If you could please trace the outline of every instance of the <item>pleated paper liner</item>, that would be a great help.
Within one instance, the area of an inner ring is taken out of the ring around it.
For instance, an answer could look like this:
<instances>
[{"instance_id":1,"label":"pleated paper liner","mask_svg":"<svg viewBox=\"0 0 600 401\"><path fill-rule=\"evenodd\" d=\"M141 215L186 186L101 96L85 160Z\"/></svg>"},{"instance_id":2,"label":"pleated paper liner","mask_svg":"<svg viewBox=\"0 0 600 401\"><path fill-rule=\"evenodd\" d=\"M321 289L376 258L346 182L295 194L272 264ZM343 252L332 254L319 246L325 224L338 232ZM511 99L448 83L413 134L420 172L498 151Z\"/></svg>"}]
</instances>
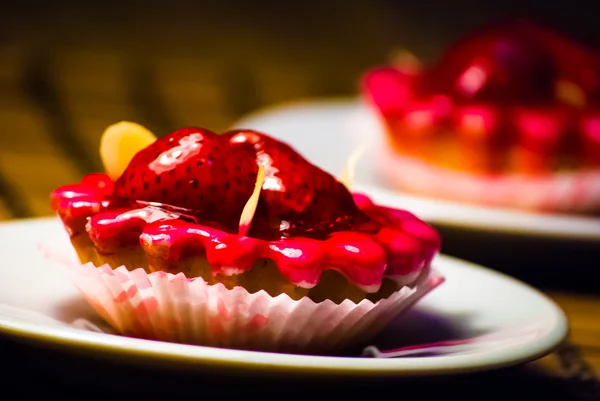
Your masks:
<instances>
[{"instance_id":1,"label":"pleated paper liner","mask_svg":"<svg viewBox=\"0 0 600 401\"><path fill-rule=\"evenodd\" d=\"M143 269L128 270L123 266L113 269L107 265L96 267L90 263L82 265L74 258L67 256L74 254L55 242L39 245L46 258L63 269L56 274L66 274L96 311L121 335L164 341L230 348L280 352L333 354L351 346L365 343L381 331L389 322L443 282L443 277L434 270L426 267L413 287L405 286L387 298L374 303L365 299L358 303L346 300L339 304L328 300L316 303L307 297L295 301L285 294L274 297L263 291L251 294L242 287L228 289L222 284L209 285L201 278L188 279L181 273L175 275L163 272L146 273Z\"/></svg>"}]
</instances>

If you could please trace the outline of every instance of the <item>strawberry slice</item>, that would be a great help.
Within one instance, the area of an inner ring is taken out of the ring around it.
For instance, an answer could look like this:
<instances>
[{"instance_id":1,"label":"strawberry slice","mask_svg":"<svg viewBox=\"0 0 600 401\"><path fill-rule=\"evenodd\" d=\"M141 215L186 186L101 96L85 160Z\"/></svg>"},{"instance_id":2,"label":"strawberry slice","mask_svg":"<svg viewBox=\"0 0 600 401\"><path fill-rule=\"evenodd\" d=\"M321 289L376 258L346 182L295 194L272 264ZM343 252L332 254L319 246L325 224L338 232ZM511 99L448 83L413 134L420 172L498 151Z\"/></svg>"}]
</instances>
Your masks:
<instances>
[{"instance_id":1,"label":"strawberry slice","mask_svg":"<svg viewBox=\"0 0 600 401\"><path fill-rule=\"evenodd\" d=\"M257 161L264 167L264 181L261 195L264 205L262 210L259 206L259 213L266 213L271 223L281 225L280 229L283 234L296 235L325 235L329 232L337 230L342 226L350 224L353 219L362 215L356 206L348 189L333 176L309 162L287 144L254 130L233 130L222 135L235 147L249 149L255 152Z\"/></svg>"},{"instance_id":2,"label":"strawberry slice","mask_svg":"<svg viewBox=\"0 0 600 401\"><path fill-rule=\"evenodd\" d=\"M184 211L187 216L221 227L231 232L264 238L276 238L302 235L315 238L325 238L331 233L368 221L367 217L357 208L348 189L334 177L306 160L288 145L257 131L242 130L232 131L219 135L202 128L191 127L178 130L151 143L136 153L114 184L114 196L138 204L157 203L168 209ZM257 176L261 165L261 177Z\"/></svg>"},{"instance_id":3,"label":"strawberry slice","mask_svg":"<svg viewBox=\"0 0 600 401\"><path fill-rule=\"evenodd\" d=\"M258 171L254 151L245 147L230 146L228 142L209 130L193 127L188 127L176 131L155 141L135 154L120 177L115 181L115 196L136 201L153 202L189 209L192 214L203 221L216 222L230 230L235 231L245 205L253 192Z\"/></svg>"}]
</instances>

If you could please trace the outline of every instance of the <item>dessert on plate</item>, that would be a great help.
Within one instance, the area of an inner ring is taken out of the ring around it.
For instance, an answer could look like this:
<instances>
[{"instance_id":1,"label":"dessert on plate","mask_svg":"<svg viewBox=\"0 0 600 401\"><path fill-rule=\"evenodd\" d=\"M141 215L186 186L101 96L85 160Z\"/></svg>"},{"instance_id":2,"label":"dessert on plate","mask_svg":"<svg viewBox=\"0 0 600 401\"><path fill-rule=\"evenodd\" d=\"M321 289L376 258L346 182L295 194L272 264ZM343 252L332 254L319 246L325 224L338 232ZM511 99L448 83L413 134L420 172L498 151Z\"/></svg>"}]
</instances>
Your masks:
<instances>
[{"instance_id":1,"label":"dessert on plate","mask_svg":"<svg viewBox=\"0 0 600 401\"><path fill-rule=\"evenodd\" d=\"M331 352L365 340L376 334L388 321L444 280L431 267L431 261L440 249L440 237L434 229L409 212L376 205L365 195L351 193L343 183L314 165L289 146L265 134L251 130L235 130L218 135L204 128L186 127L158 139L138 124L123 122L109 127L103 135L100 152L107 172L87 175L80 182L55 189L50 202L65 226L79 261L67 264L73 280L89 302L121 334L161 340L249 349L304 352Z\"/></svg>"},{"instance_id":2,"label":"dessert on plate","mask_svg":"<svg viewBox=\"0 0 600 401\"><path fill-rule=\"evenodd\" d=\"M436 63L425 65L411 61L372 69L365 74L361 82L363 95L386 129L387 146L382 151L380 170L387 183L403 191L460 202L541 212L568 213L600 213L600 56L596 51L555 31L527 20L517 19L489 25L466 35L450 46Z\"/></svg>"}]
</instances>

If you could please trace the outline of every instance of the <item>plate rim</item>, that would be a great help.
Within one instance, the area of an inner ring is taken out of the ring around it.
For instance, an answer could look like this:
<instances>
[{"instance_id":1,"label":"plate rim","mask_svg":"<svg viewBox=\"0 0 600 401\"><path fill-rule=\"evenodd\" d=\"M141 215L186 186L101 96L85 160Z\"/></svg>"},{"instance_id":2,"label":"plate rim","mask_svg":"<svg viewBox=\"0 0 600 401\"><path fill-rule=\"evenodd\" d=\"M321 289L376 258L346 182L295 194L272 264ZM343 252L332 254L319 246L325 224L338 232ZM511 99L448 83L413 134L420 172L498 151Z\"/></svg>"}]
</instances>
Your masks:
<instances>
[{"instance_id":1,"label":"plate rim","mask_svg":"<svg viewBox=\"0 0 600 401\"><path fill-rule=\"evenodd\" d=\"M565 219L576 220L593 225L597 225L599 229L561 231L556 229L550 230L531 225L519 227L509 224L504 224L489 226L482 221L468 219L459 222L454 219L437 216L423 215L422 218L430 223L448 227L487 232L498 232L518 236L533 236L543 238L555 238L566 240L600 241L600 218L581 216L572 216L563 214L535 213L514 209L464 204L447 200L437 199L411 194L403 194L393 189L357 181L355 187L364 193L378 200L382 198L389 198L394 199L392 206L408 201L413 209L415 204L422 202L426 204L437 204L448 209L463 208L473 210L477 212L501 214L515 220L519 218L532 218L539 221L546 221L548 226L552 225L559 226ZM252 128L256 121L264 120L278 114L290 113L296 110L318 109L329 108L333 110L356 113L365 113L368 109L360 96L353 97L303 98L273 104L249 113L240 117L229 128Z\"/></svg>"},{"instance_id":2,"label":"plate rim","mask_svg":"<svg viewBox=\"0 0 600 401\"><path fill-rule=\"evenodd\" d=\"M10 316L0 315L0 332L22 341L30 341L47 346L58 345L71 351L101 351L159 361L183 363L190 366L203 367L210 366L233 369L237 371L259 371L269 373L291 373L307 375L316 375L385 376L436 376L477 371L483 371L521 364L538 359L552 352L568 337L569 329L568 320L563 310L543 292L511 276L468 261L442 254L437 257L437 263L453 265L470 270L478 270L519 287L543 301L555 317L552 328L541 340L537 339L532 349L530 341L509 350L496 350L486 355L484 361L475 360L469 355L456 355L421 358L414 357L393 359L300 355L238 350L155 341L87 331L66 326L56 326L26 321ZM14 225L33 225L57 218L35 218L0 223L0 232Z\"/></svg>"}]
</instances>

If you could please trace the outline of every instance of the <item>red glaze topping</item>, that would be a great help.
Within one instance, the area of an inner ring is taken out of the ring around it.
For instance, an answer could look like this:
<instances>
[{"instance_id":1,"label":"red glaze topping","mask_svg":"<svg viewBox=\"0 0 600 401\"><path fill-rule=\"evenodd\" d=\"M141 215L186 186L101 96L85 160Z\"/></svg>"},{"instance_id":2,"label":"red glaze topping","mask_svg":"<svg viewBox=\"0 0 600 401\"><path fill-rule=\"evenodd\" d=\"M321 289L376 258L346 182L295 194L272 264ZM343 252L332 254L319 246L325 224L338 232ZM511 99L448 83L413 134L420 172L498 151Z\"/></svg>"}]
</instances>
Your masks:
<instances>
[{"instance_id":1,"label":"red glaze topping","mask_svg":"<svg viewBox=\"0 0 600 401\"><path fill-rule=\"evenodd\" d=\"M332 176L308 162L287 145L256 131L232 131L219 136L201 128L185 128L160 139L136 154L125 171L114 183L104 174L87 175L80 184L61 187L52 193L52 205L73 235L85 229L100 252L115 253L124 245L140 243L146 251L176 261L187 255L205 255L215 274L229 275L242 273L252 268L257 260L268 258L275 262L284 276L294 284L307 288L316 286L324 269L335 269L368 293L377 291L384 277L401 278L419 272L440 249L440 239L435 230L409 212L376 206L364 195L353 195ZM236 231L241 212L252 191L257 173L257 162L265 167L265 177L257 209L248 236L239 235Z\"/></svg>"},{"instance_id":2,"label":"red glaze topping","mask_svg":"<svg viewBox=\"0 0 600 401\"><path fill-rule=\"evenodd\" d=\"M225 230L236 232L241 213L253 190L258 171L257 162L265 167L265 178L257 211L249 235L270 238L300 235L323 238L329 233L350 225L353 221L364 222L369 221L355 206L347 189L333 177L309 162L287 145L256 131L244 130L233 131L218 135L202 128L184 128L158 140L136 154L125 171L115 183L115 196L120 199L127 199L146 202L156 202L184 209L198 221L217 225Z\"/></svg>"},{"instance_id":3,"label":"red glaze topping","mask_svg":"<svg viewBox=\"0 0 600 401\"><path fill-rule=\"evenodd\" d=\"M415 141L431 141L432 137L443 138L450 131L455 142L462 144L458 154L473 151L487 153L487 157L497 159L497 163L489 163L482 168L487 171L516 170L523 172L546 172L564 168L600 168L600 125L596 124L600 116L600 56L590 49L553 31L524 20L517 20L492 25L467 35L450 47L436 64L415 73L404 72L394 67L381 67L368 72L363 81L364 91L385 119L394 138L406 148L408 137Z\"/></svg>"},{"instance_id":4,"label":"red glaze topping","mask_svg":"<svg viewBox=\"0 0 600 401\"><path fill-rule=\"evenodd\" d=\"M258 208L250 235L280 237L305 236L318 239L325 239L330 233L351 228L354 225L366 224L370 220L357 208L348 189L332 176L306 160L288 145L259 132L250 130L238 130L225 133L222 137L235 148L251 149L255 154L256 161L265 167L265 179Z\"/></svg>"}]
</instances>

